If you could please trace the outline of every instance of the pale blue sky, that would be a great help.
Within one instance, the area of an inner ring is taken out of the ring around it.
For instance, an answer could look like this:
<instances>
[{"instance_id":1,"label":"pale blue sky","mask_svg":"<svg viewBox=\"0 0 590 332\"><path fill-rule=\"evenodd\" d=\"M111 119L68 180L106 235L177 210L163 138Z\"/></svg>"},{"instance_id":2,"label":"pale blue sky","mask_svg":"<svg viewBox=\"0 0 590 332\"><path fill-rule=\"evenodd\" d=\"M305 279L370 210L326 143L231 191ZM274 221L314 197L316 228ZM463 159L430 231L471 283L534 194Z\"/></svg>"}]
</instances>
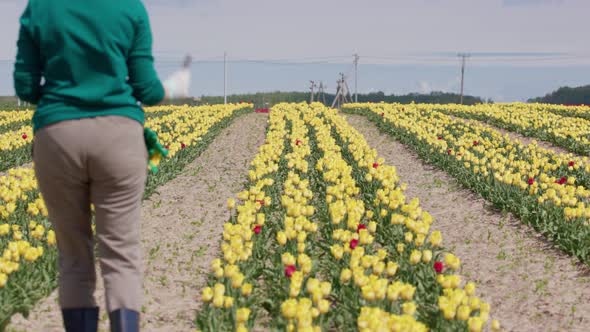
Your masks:
<instances>
[{"instance_id":1,"label":"pale blue sky","mask_svg":"<svg viewBox=\"0 0 590 332\"><path fill-rule=\"evenodd\" d=\"M145 0L151 17L157 68L163 78L175 69L183 54L191 53L196 60L193 70L194 81L192 92L196 95L222 93L222 65L218 62L225 50L230 56L230 92L251 92L261 90L304 90L310 79L324 80L332 90L339 71L350 73L353 52L360 54L359 91L364 92L380 90L399 93L439 90L456 91L458 87L459 62L454 55L458 52L472 52L466 75L466 92L501 100L519 100L545 93L563 84L573 85L590 84L590 44L588 40L588 26L589 0L307 0ZM0 95L12 94L11 74L19 16L25 5L26 0L0 0L0 78Z\"/></svg>"}]
</instances>

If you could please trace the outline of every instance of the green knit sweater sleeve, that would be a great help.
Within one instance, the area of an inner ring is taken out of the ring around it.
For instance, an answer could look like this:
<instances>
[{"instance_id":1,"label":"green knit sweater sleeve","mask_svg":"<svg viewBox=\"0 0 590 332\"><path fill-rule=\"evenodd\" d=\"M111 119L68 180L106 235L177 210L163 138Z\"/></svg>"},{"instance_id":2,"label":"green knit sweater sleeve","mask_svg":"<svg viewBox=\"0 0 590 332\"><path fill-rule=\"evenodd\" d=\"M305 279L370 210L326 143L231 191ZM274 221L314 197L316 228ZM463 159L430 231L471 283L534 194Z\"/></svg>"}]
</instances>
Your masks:
<instances>
[{"instance_id":1,"label":"green knit sweater sleeve","mask_svg":"<svg viewBox=\"0 0 590 332\"><path fill-rule=\"evenodd\" d=\"M35 104L39 101L41 93L41 87L42 67L39 47L34 40L33 34L34 32L31 26L31 7L29 3L20 19L20 27L17 45L18 48L13 75L15 90L18 97L25 101Z\"/></svg>"},{"instance_id":2,"label":"green knit sweater sleeve","mask_svg":"<svg viewBox=\"0 0 590 332\"><path fill-rule=\"evenodd\" d=\"M147 105L153 105L162 101L164 97L165 93L163 86L154 68L154 62L152 54L152 35L148 15L143 4L139 3L140 8L135 26L135 33L133 39L133 43L128 58L129 82L133 89L133 94L136 99Z\"/></svg>"}]
</instances>

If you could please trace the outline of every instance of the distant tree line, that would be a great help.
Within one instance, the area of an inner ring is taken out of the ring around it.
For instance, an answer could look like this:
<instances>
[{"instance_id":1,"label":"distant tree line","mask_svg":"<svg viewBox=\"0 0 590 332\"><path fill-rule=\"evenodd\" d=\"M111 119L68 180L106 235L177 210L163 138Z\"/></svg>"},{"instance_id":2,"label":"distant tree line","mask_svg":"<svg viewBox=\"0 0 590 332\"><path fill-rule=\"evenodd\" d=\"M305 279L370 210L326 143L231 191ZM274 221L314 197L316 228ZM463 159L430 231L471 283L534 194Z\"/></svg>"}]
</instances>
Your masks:
<instances>
[{"instance_id":1,"label":"distant tree line","mask_svg":"<svg viewBox=\"0 0 590 332\"><path fill-rule=\"evenodd\" d=\"M371 93L358 95L358 102L371 102L376 103L380 102L393 103L419 103L442 104L459 103L460 99L459 95L454 93L436 92L432 92L428 94L413 93L402 95L387 95L382 91ZM278 103L285 102L291 102L298 103L310 100L310 92L286 92L276 91L274 92L263 92L247 94L236 94L228 96L228 103L252 102L256 108L270 107ZM192 98L178 99L164 102L168 104L181 105L186 104L190 105L219 104L223 103L223 96L204 96L199 98ZM0 97L0 109L14 109L17 105L17 98L8 96L4 97ZM316 101L325 102L329 106L334 102L335 94L326 93L324 97L316 94ZM486 102L482 98L473 96L464 96L464 104L471 105ZM34 105L30 105L29 108L34 108ZM491 100L486 101L490 104ZM25 108L24 104L21 108Z\"/></svg>"},{"instance_id":2,"label":"distant tree line","mask_svg":"<svg viewBox=\"0 0 590 332\"><path fill-rule=\"evenodd\" d=\"M412 93L403 95L387 95L382 92L374 92L376 93L358 94L358 102L364 102L409 103L413 102L418 103L435 103L440 104L459 103L460 99L459 95L454 93L434 92L427 94ZM262 92L250 94L237 94L228 96L228 102L232 103L243 102L250 102L254 103L255 107L269 107L281 102L302 102L310 100L310 92L286 92L276 91L274 92ZM204 96L197 102L203 104L216 104L223 103L223 96ZM469 105L486 102L482 98L471 96L464 96L464 103ZM330 106L335 98L335 94L325 94L325 103ZM324 102L324 98L320 95L316 95L314 100Z\"/></svg>"},{"instance_id":3,"label":"distant tree line","mask_svg":"<svg viewBox=\"0 0 590 332\"><path fill-rule=\"evenodd\" d=\"M528 102L533 102L553 104L576 105L584 104L586 105L590 105L590 84L585 86L575 87L561 87L555 91L546 95L543 97L533 98L528 100Z\"/></svg>"}]
</instances>

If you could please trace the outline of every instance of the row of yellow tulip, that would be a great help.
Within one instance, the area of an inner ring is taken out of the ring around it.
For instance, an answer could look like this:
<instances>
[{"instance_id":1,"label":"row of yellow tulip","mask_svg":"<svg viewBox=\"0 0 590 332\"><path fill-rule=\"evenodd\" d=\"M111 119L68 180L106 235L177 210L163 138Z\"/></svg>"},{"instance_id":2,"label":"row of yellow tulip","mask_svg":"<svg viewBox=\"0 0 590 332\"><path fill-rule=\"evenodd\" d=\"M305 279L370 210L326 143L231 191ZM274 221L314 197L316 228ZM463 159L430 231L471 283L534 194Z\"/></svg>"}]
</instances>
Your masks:
<instances>
[{"instance_id":1,"label":"row of yellow tulip","mask_svg":"<svg viewBox=\"0 0 590 332\"><path fill-rule=\"evenodd\" d=\"M200 141L202 136L216 123L222 119L229 116L235 111L237 106L241 109L251 107L248 105L238 106L216 105L211 106L187 107L177 107L170 113L160 117L152 118L147 120L145 126L157 132L161 142L169 151L169 156L172 157L179 151Z\"/></svg>"},{"instance_id":2,"label":"row of yellow tulip","mask_svg":"<svg viewBox=\"0 0 590 332\"><path fill-rule=\"evenodd\" d=\"M197 323L199 329L208 331L233 329L241 331L254 327L256 316L264 309L273 319L265 329L295 331L343 330L382 331L470 330L480 332L489 318L490 306L474 295L475 287L471 282L462 287L461 278L452 272L460 268L460 260L452 254L446 254L444 263L437 259L443 255L441 246L442 238L439 232L429 233L432 217L421 209L417 200L407 203L394 168L386 165L368 145L362 136L334 111L319 104L280 104L272 108L270 119L271 128L259 156L272 150L266 147L274 144L273 165L279 168L268 174L274 182L264 193L248 191L237 196L241 201L236 214L226 225L225 230L240 228L232 234L224 234L224 248L235 248L236 252L249 253L244 248L252 247L255 254L234 265L224 251L223 260L213 260L210 284L202 293L205 306L198 316ZM265 223L255 223L253 215L245 209L257 200L256 194L271 200L262 207ZM243 274L258 290L246 302L240 289ZM237 281L225 275L228 269L242 274ZM252 163L252 174L265 164ZM492 329L499 329L498 321L493 321ZM232 210L235 204L232 199L228 205ZM252 186L258 179L251 176Z\"/></svg>"},{"instance_id":3,"label":"row of yellow tulip","mask_svg":"<svg viewBox=\"0 0 590 332\"><path fill-rule=\"evenodd\" d=\"M572 152L587 156L590 152L590 121L582 118L557 114L554 108L550 109L546 106L534 104L511 103L509 104L480 104L472 106L456 105L418 105L417 107L428 109L435 109L449 115L478 120L512 131L528 136L551 142ZM559 109L567 109L566 106Z\"/></svg>"},{"instance_id":4,"label":"row of yellow tulip","mask_svg":"<svg viewBox=\"0 0 590 332\"><path fill-rule=\"evenodd\" d=\"M590 105L576 105L568 106L564 105L546 104L532 104L531 107L537 110L547 111L552 112L556 114L571 117L577 117L585 119L590 120Z\"/></svg>"},{"instance_id":5,"label":"row of yellow tulip","mask_svg":"<svg viewBox=\"0 0 590 332\"><path fill-rule=\"evenodd\" d=\"M450 253L445 253L444 262L436 260L432 263L433 258L438 259L442 254L442 236L439 231L429 232L433 219L430 214L420 208L418 199L412 199L408 204L403 193L406 185L399 185L399 178L394 167L388 167L382 158L378 158L376 150L369 147L362 135L355 130L340 116L331 111L331 121L340 139L346 146L350 162L354 162L364 176L365 194L361 197L367 197L367 191L375 194L374 200L364 199L368 208L367 217L376 219L377 223L375 234L376 241L381 247L389 250L389 257L393 256L395 261L391 267L395 272L388 269L389 274L393 272L399 281L393 283L388 290L388 296L399 294L403 299L412 289L417 290L414 300L418 307L411 302L407 302L402 305L402 312L412 315L415 310L423 317L427 315L429 307L437 306L440 312L430 312L430 320L426 319L430 328L437 330L462 330L466 321L469 331L480 331L489 320L490 306L475 295L475 284L471 282L461 285L461 277L452 272L460 269L460 259ZM427 276L433 271L437 273L435 281L419 277L423 273ZM500 330L498 321L493 320L490 326L492 330ZM367 313L368 323L374 323L380 316L372 317ZM373 308L364 308L365 312L375 312ZM372 223L368 221L368 229L373 230ZM448 273L442 273L446 266Z\"/></svg>"},{"instance_id":6,"label":"row of yellow tulip","mask_svg":"<svg viewBox=\"0 0 590 332\"><path fill-rule=\"evenodd\" d=\"M0 127L5 126L14 122L20 122L30 120L32 119L34 111L32 110L26 109L24 110L4 110L0 111ZM156 106L143 108L145 113L170 112L183 106L171 106L167 105L165 106Z\"/></svg>"},{"instance_id":7,"label":"row of yellow tulip","mask_svg":"<svg viewBox=\"0 0 590 332\"><path fill-rule=\"evenodd\" d=\"M305 123L296 112L284 112L286 119L290 122L291 128L290 140L291 150L285 157L287 163L288 175L283 187L283 194L281 198L281 204L286 214L281 225L279 223L276 239L280 246L276 249L280 256L282 264L276 264L278 277L284 281L278 285L283 291L276 297L281 299L281 315L286 321L286 327L287 331L321 330L321 322L326 322L326 315L330 312L331 303L327 298L332 294L332 285L327 277L314 268L319 262L317 255L314 255L314 242L317 241L318 225L312 220L315 210L312 200L314 196L311 186L309 173L311 165L308 161L311 155L309 131ZM276 112L281 112L279 107Z\"/></svg>"},{"instance_id":8,"label":"row of yellow tulip","mask_svg":"<svg viewBox=\"0 0 590 332\"><path fill-rule=\"evenodd\" d=\"M33 129L30 123L33 113L32 111L5 111L0 113L0 172L23 164L31 161L30 148L33 138ZM148 125L152 119L171 113L182 112L186 112L187 106L157 106L155 107L146 108L146 117ZM200 110L195 108L189 108L194 112L200 112Z\"/></svg>"},{"instance_id":9,"label":"row of yellow tulip","mask_svg":"<svg viewBox=\"0 0 590 332\"><path fill-rule=\"evenodd\" d=\"M437 106L385 104L349 104L343 109L347 112L355 112L367 115L383 129L403 142L412 146L426 160L439 166L455 176L465 185L500 207L513 212L524 222L530 224L564 250L586 263L590 262L590 207L587 202L590 196L587 158L575 158L540 148L534 143L525 145L479 123L454 119L436 110Z\"/></svg>"},{"instance_id":10,"label":"row of yellow tulip","mask_svg":"<svg viewBox=\"0 0 590 332\"><path fill-rule=\"evenodd\" d=\"M11 128L15 125L19 125L19 128L26 124L25 122L31 122L34 112L34 111L26 109L27 110L16 110L0 111L0 132L3 132L9 128L14 130L19 129L17 128ZM152 114L161 113L169 113L183 106L155 106L145 108L144 111L149 118Z\"/></svg>"},{"instance_id":11,"label":"row of yellow tulip","mask_svg":"<svg viewBox=\"0 0 590 332\"><path fill-rule=\"evenodd\" d=\"M258 286L258 276L263 266L261 255L266 255L263 249L269 237L270 229L266 227L268 212L277 207L277 200L271 198L271 193L281 190L278 180L279 163L284 154L287 133L286 122L283 117L273 116L269 118L269 126L264 143L250 165L248 188L236 196L241 201L238 205L233 198L228 199L228 208L231 212L231 217L224 225L222 247L222 258L213 260L210 265L211 275L207 286L202 291L202 299L206 306L197 316L197 326L203 330L216 331L245 331L252 327L257 311L253 305L252 292Z\"/></svg>"},{"instance_id":12,"label":"row of yellow tulip","mask_svg":"<svg viewBox=\"0 0 590 332\"><path fill-rule=\"evenodd\" d=\"M349 132L350 128L344 128L340 118L316 105L315 113L310 113L310 121L316 132L318 147L323 154L316 167L322 172L322 176L327 185L326 190L326 200L330 214L330 220L334 228L331 236L334 241L330 248L331 252L339 267L336 271L339 275L340 287L354 292L356 296L361 298L356 325L359 331L399 330L426 331L426 325L415 319L416 312L420 309L414 300L417 286L403 279L404 267L399 271L400 265L404 266L402 252L391 252L391 245L397 244L395 238L389 238L387 243L376 243L375 238L383 225L379 217L385 218L389 212L379 212L378 218L369 204L365 209L365 202L359 194L367 194L366 190L362 190L353 178L353 167L343 157L340 146L332 135L333 127L341 138ZM382 164L378 167L373 169L373 175L384 180L392 187L396 186L395 169L384 164L365 143L364 148L351 153L356 157ZM428 264L432 258L432 251L428 250L430 257L425 254L424 264ZM353 144L345 140L346 148L353 152ZM421 263L421 257L411 262L415 264ZM353 137L363 143L362 137ZM351 300L342 297L342 302ZM323 115L324 119L320 120L319 115ZM417 253L422 251L414 250L413 254ZM363 163L356 165L359 169Z\"/></svg>"},{"instance_id":13,"label":"row of yellow tulip","mask_svg":"<svg viewBox=\"0 0 590 332\"><path fill-rule=\"evenodd\" d=\"M48 226L45 220L47 213L44 203L37 195L36 188L36 183L33 170L29 168L10 169L6 176L0 176L0 250L4 250L0 259L0 289L6 286L9 275L18 270L22 261L33 262L43 255L44 250L43 241L51 246L55 244L55 235L52 230L46 231ZM32 219L26 224L9 222L22 215L24 211L18 211L19 206L27 211L27 219Z\"/></svg>"},{"instance_id":14,"label":"row of yellow tulip","mask_svg":"<svg viewBox=\"0 0 590 332\"><path fill-rule=\"evenodd\" d=\"M56 287L56 261L55 236L47 220L47 211L38 190L33 168L22 167L8 170L6 175L0 177L0 255L0 327L18 310L27 310L39 299L46 295ZM176 151L170 159L162 162L159 173L148 176L148 187L152 190L158 185L173 177L186 164L199 153L212 140L200 141L201 137L214 136L221 130L223 124L229 122L235 115L248 110L252 105L240 105L214 106L203 108L180 107L172 113L178 113L177 118L167 116L165 121L158 121L160 130L174 131L176 126L184 128L181 134L175 134L166 143L172 145L181 145L174 140L186 142L182 152Z\"/></svg>"},{"instance_id":15,"label":"row of yellow tulip","mask_svg":"<svg viewBox=\"0 0 590 332\"><path fill-rule=\"evenodd\" d=\"M0 133L4 129L15 123L21 123L25 121L29 121L32 119L33 111L27 110L23 110L21 111L0 111Z\"/></svg>"},{"instance_id":16,"label":"row of yellow tulip","mask_svg":"<svg viewBox=\"0 0 590 332\"><path fill-rule=\"evenodd\" d=\"M28 308L31 300L36 300L48 293L55 287L56 265L55 235L47 220L47 210L38 190L33 168L22 167L8 170L5 175L0 176L0 255L0 319L0 327L10 318L17 308Z\"/></svg>"}]
</instances>

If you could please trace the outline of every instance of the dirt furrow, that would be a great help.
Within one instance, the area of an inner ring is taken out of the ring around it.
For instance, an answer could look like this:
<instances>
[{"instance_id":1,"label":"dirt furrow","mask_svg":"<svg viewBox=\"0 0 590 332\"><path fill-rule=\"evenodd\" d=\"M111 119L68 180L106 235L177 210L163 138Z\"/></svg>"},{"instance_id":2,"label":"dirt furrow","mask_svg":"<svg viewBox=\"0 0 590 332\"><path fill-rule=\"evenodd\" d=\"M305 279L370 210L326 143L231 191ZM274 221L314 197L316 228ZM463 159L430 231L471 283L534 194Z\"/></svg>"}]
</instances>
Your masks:
<instances>
[{"instance_id":1,"label":"dirt furrow","mask_svg":"<svg viewBox=\"0 0 590 332\"><path fill-rule=\"evenodd\" d=\"M347 119L385 159L388 164L395 166L402 181L408 184L407 197L418 197L423 208L435 217L433 228L442 231L445 246L463 260L461 275L478 283L478 294L492 305L492 316L497 317L508 331L590 331L590 270L570 257L555 249L531 228L510 215L497 210L479 196L465 189L446 173L422 162L412 150L379 131L377 127L364 117L348 115Z\"/></svg>"},{"instance_id":2,"label":"dirt furrow","mask_svg":"<svg viewBox=\"0 0 590 332\"><path fill-rule=\"evenodd\" d=\"M215 139L197 160L188 166L180 176L159 188L149 200L143 202L143 212L142 231L145 267L144 280L144 306L142 310L142 331L190 331L194 329L194 321L200 302L200 291L205 281L209 262L218 255L223 225L229 216L226 206L226 200L240 190L247 179L247 170L259 147L264 141L267 115L253 113L239 117ZM57 294L55 292L38 304L27 320L18 314L13 319L7 331L63 331L61 316L57 303ZM101 331L108 331L108 316L105 311L103 289L100 283L95 294L101 306Z\"/></svg>"}]
</instances>

